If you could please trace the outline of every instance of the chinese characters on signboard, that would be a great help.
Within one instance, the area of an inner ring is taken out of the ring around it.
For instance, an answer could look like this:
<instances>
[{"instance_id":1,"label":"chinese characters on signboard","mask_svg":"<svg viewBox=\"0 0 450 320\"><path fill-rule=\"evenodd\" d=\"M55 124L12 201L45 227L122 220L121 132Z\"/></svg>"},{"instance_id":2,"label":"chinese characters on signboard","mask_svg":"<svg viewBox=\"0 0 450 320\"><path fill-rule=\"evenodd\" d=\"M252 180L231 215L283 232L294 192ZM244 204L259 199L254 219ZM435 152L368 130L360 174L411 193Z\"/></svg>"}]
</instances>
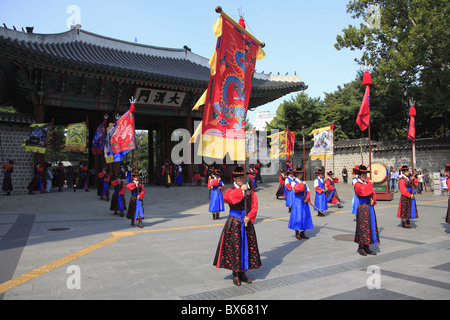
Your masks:
<instances>
[{"instance_id":1,"label":"chinese characters on signboard","mask_svg":"<svg viewBox=\"0 0 450 320\"><path fill-rule=\"evenodd\" d=\"M136 104L151 105L164 106L181 107L186 93L182 92L170 91L157 89L141 88L137 88L135 96L136 98Z\"/></svg>"}]
</instances>

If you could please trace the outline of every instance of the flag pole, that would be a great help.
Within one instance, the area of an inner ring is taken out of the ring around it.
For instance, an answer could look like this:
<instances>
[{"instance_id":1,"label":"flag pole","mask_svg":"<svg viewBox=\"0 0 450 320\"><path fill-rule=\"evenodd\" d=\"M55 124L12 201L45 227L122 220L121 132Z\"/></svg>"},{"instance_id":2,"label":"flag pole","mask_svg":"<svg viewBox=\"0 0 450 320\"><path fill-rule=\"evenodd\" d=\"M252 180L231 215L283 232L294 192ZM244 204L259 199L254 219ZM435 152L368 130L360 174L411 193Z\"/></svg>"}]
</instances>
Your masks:
<instances>
[{"instance_id":1,"label":"flag pole","mask_svg":"<svg viewBox=\"0 0 450 320\"><path fill-rule=\"evenodd\" d=\"M305 143L304 128L304 124L302 127L303 143L303 165L304 177L306 181L306 177L305 160Z\"/></svg>"},{"instance_id":2,"label":"flag pole","mask_svg":"<svg viewBox=\"0 0 450 320\"><path fill-rule=\"evenodd\" d=\"M136 133L134 132L135 143L135 164L136 168L135 169L137 173L138 182L140 182L139 180L138 163L137 146L137 144ZM137 101L136 100L132 95L131 99L129 99L130 104L135 105L133 104ZM135 131L136 131L135 129L134 127L134 131Z\"/></svg>"},{"instance_id":3,"label":"flag pole","mask_svg":"<svg viewBox=\"0 0 450 320\"><path fill-rule=\"evenodd\" d=\"M371 179L372 170L371 163L371 136L370 123L370 119L369 117L368 134L369 150L369 178Z\"/></svg>"}]
</instances>

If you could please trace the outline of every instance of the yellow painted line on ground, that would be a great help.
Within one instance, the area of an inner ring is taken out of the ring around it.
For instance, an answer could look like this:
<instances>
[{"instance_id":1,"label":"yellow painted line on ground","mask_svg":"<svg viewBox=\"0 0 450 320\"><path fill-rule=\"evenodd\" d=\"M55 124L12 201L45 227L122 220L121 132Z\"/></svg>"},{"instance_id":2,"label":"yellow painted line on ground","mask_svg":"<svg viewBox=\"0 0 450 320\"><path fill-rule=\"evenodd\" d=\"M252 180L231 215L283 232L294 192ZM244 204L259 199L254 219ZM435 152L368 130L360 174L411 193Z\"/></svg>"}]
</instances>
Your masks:
<instances>
[{"instance_id":1,"label":"yellow painted line on ground","mask_svg":"<svg viewBox=\"0 0 450 320\"><path fill-rule=\"evenodd\" d=\"M73 261L81 257L99 249L105 246L122 238L125 235L118 235L118 233L107 239L83 249L67 256L57 260L38 268L0 284L0 294L1 294L31 280L36 278L55 269Z\"/></svg>"},{"instance_id":2,"label":"yellow painted line on ground","mask_svg":"<svg viewBox=\"0 0 450 320\"><path fill-rule=\"evenodd\" d=\"M168 228L161 229L141 230L121 232L112 232L112 237L109 238L88 247L38 268L0 284L0 295L14 288L38 277L88 254L93 252L126 236L144 233L170 231L193 229L212 227L222 226L225 224L213 224L193 226ZM259 222L283 220L290 218L288 217L280 217L282 218L262 219ZM416 203L419 204L425 204L443 202L445 202L449 200L440 200L436 201L431 201ZM376 207L376 209L381 209L398 207L398 204L388 206ZM335 211L328 214L349 213L352 211Z\"/></svg>"}]
</instances>

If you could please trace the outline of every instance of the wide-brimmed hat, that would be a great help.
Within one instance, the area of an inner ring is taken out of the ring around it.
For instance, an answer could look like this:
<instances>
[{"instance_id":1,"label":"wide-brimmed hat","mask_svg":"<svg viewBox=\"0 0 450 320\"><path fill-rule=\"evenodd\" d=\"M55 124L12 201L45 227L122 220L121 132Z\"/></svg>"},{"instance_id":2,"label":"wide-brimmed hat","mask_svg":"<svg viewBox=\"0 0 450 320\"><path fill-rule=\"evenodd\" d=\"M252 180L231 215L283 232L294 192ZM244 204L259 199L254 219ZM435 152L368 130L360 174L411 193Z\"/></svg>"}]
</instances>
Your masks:
<instances>
[{"instance_id":1,"label":"wide-brimmed hat","mask_svg":"<svg viewBox=\"0 0 450 320\"><path fill-rule=\"evenodd\" d=\"M366 166L362 165L360 165L358 169L358 174L366 173L370 172L369 171Z\"/></svg>"},{"instance_id":2,"label":"wide-brimmed hat","mask_svg":"<svg viewBox=\"0 0 450 320\"><path fill-rule=\"evenodd\" d=\"M233 171L232 173L233 177L237 177L244 176L244 168L240 166L237 166Z\"/></svg>"},{"instance_id":3,"label":"wide-brimmed hat","mask_svg":"<svg viewBox=\"0 0 450 320\"><path fill-rule=\"evenodd\" d=\"M304 173L304 170L299 166L297 166L297 167L293 172L297 174L298 173Z\"/></svg>"},{"instance_id":4,"label":"wide-brimmed hat","mask_svg":"<svg viewBox=\"0 0 450 320\"><path fill-rule=\"evenodd\" d=\"M403 165L401 168L401 170L402 172L407 171L409 171L409 169L407 165Z\"/></svg>"}]
</instances>

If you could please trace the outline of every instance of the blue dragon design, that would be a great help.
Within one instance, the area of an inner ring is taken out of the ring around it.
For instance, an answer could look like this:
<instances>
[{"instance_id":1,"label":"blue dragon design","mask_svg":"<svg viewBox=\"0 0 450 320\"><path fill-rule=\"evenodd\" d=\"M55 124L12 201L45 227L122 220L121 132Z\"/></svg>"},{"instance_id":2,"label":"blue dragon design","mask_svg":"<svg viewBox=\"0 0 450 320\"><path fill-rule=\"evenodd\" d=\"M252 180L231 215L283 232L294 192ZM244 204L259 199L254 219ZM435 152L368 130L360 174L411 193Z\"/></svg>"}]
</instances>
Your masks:
<instances>
[{"instance_id":1,"label":"blue dragon design","mask_svg":"<svg viewBox=\"0 0 450 320\"><path fill-rule=\"evenodd\" d=\"M245 101L244 82L240 78L234 75L229 75L225 80L223 87L223 99L221 107L218 103L213 106L216 110L218 114L224 114L228 118L232 118L236 119L238 123L234 125L234 130L245 128L245 108L237 106L227 107L229 105L227 93L230 85L233 85L233 89L237 91L237 97L233 98L236 100ZM234 56L236 64L241 68L245 74L246 66L242 61L245 61L245 56L244 52L240 51L236 51ZM219 120L219 124L230 124L224 119Z\"/></svg>"}]
</instances>

